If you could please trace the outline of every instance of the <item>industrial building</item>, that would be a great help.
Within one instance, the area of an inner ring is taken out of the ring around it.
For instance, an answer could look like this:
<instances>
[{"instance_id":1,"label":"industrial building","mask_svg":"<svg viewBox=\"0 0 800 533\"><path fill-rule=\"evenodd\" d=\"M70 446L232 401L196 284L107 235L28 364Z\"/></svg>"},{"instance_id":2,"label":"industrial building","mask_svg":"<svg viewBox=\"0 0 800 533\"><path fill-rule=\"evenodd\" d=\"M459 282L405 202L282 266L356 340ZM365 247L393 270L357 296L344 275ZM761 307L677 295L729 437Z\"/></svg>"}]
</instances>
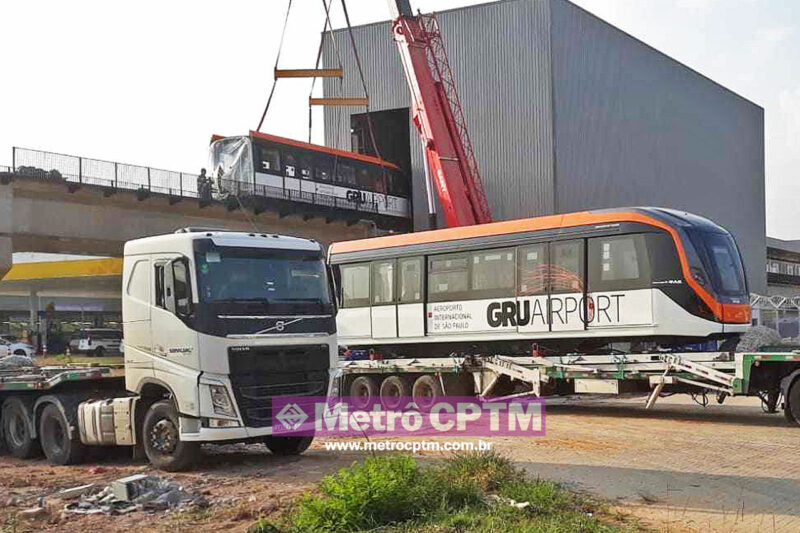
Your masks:
<instances>
[{"instance_id":1,"label":"industrial building","mask_svg":"<svg viewBox=\"0 0 800 533\"><path fill-rule=\"evenodd\" d=\"M711 218L734 233L744 256L751 291L764 294L766 287L764 160L764 109L566 0L505 0L437 13L493 216L498 220L627 205L648 205L682 209ZM371 118L381 156L412 172L414 229L426 229L428 219L423 154L409 111L410 96L388 21L352 28L369 92ZM326 145L370 153L363 108L326 107L325 114ZM363 95L358 67L344 29L334 34L342 58L344 81L326 79L324 96ZM328 39L322 57L329 68L338 64L332 40Z\"/></svg>"}]
</instances>

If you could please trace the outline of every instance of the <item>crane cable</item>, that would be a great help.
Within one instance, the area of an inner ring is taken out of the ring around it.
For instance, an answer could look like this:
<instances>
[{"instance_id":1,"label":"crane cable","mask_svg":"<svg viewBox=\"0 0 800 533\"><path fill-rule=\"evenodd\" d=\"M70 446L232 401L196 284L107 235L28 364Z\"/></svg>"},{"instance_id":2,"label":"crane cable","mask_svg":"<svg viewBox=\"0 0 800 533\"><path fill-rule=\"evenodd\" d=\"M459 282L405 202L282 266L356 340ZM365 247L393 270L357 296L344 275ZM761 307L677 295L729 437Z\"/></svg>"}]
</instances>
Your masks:
<instances>
[{"instance_id":1,"label":"crane cable","mask_svg":"<svg viewBox=\"0 0 800 533\"><path fill-rule=\"evenodd\" d=\"M325 34L327 30L328 32L335 52L337 56L339 69L343 69L343 64L341 54L337 44L330 17L330 9L333 4L333 0L322 0L323 5L326 17L325 24L323 29L315 65L315 69L319 69L323 51ZM308 136L308 142L312 143L312 106L310 102L314 90L317 77L313 77L309 97L309 120L308 125L309 129ZM339 93L343 94L343 78L339 76ZM338 138L338 130L334 144Z\"/></svg>"},{"instance_id":2,"label":"crane cable","mask_svg":"<svg viewBox=\"0 0 800 533\"><path fill-rule=\"evenodd\" d=\"M346 0L341 0L343 10L350 40L365 96L367 98L366 111L366 118L372 146L377 158L381 161L380 165L383 171L382 176L384 191L384 196L388 197L388 190L385 170L382 158L376 142L369 107L369 95L364 74L352 29L346 4Z\"/></svg>"},{"instance_id":3,"label":"crane cable","mask_svg":"<svg viewBox=\"0 0 800 533\"><path fill-rule=\"evenodd\" d=\"M276 58L274 69L277 69L283 45L290 12L292 4L292 0L289 0L287 8L283 27L280 40L278 52ZM257 128L256 131L260 131L265 119L272 100L277 82L277 78L275 78L272 85L265 108L262 115Z\"/></svg>"}]
</instances>

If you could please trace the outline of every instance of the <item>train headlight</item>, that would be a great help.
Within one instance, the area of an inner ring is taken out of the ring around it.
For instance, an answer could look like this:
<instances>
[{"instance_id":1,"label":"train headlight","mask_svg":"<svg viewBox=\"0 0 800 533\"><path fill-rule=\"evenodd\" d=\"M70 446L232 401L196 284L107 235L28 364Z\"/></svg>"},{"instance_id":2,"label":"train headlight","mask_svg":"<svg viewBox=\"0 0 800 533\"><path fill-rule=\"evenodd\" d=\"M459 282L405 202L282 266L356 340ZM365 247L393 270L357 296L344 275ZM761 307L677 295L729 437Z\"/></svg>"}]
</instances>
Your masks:
<instances>
[{"instance_id":1,"label":"train headlight","mask_svg":"<svg viewBox=\"0 0 800 533\"><path fill-rule=\"evenodd\" d=\"M232 417L236 417L236 413L226 387L221 385L209 385L209 387L214 413Z\"/></svg>"}]
</instances>

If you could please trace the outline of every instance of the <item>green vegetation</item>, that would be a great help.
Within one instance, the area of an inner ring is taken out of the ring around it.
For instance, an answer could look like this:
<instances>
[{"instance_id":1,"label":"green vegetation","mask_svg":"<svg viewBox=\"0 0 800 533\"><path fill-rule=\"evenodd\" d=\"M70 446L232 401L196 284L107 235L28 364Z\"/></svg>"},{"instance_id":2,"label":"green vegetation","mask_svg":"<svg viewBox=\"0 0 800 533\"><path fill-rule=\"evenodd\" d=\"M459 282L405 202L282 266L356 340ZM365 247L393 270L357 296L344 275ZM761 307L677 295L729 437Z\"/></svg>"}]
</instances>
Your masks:
<instances>
[{"instance_id":1,"label":"green vegetation","mask_svg":"<svg viewBox=\"0 0 800 533\"><path fill-rule=\"evenodd\" d=\"M251 528L251 533L294 533L356 531L455 533L460 532L492 533L519 532L613 532L636 529L611 518L595 503L548 481L528 479L504 457L491 451L458 455L436 465L420 466L413 457L402 455L373 457L324 478L315 493L306 495L278 521L260 521Z\"/></svg>"}]
</instances>

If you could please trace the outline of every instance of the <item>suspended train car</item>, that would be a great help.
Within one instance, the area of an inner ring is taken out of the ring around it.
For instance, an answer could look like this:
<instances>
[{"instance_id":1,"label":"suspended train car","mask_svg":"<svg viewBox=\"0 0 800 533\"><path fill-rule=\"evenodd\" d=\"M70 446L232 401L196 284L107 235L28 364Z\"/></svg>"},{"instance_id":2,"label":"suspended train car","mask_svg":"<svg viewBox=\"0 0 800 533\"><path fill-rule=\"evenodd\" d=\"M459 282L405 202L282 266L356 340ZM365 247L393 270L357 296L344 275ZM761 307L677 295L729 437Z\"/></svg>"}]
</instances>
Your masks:
<instances>
[{"instance_id":1,"label":"suspended train car","mask_svg":"<svg viewBox=\"0 0 800 533\"><path fill-rule=\"evenodd\" d=\"M248 136L213 137L210 149L210 177L213 182L214 196L219 199L253 202L256 209L270 209L288 213L356 221L362 219L373 220L379 228L408 232L411 228L411 205L409 179L407 174L394 164L374 157L257 132L250 132Z\"/></svg>"},{"instance_id":2,"label":"suspended train car","mask_svg":"<svg viewBox=\"0 0 800 533\"><path fill-rule=\"evenodd\" d=\"M739 251L733 237L723 228L703 217L667 209L645 207L591 211L335 243L329 247L329 262L332 267L339 304L337 325L341 345L413 356L445 356L453 351L489 353L527 353L533 342L551 349L597 349L618 342L636 343L637 348L673 346L735 338L750 325L751 317L745 273Z\"/></svg>"}]
</instances>

